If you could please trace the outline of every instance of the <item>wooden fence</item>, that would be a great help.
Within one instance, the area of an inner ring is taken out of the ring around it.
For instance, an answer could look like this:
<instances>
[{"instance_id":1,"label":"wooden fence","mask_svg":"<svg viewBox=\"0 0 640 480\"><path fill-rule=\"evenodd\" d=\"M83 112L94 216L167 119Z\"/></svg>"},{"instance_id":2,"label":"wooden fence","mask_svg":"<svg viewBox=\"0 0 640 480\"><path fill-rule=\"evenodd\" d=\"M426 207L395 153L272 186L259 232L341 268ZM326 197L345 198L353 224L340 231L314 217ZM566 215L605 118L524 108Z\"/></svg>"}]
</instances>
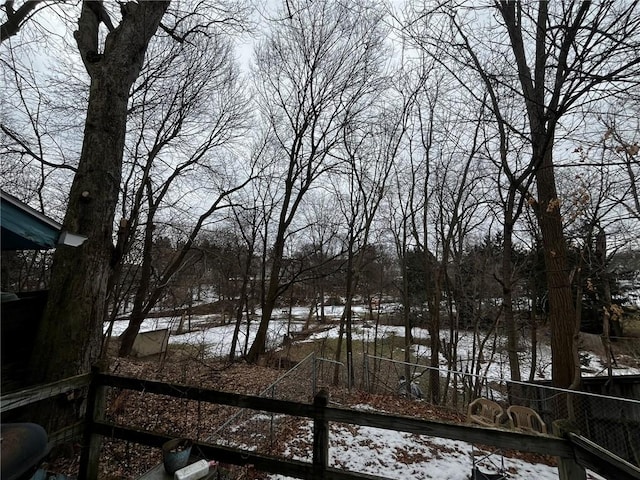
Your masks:
<instances>
[{"instance_id":1,"label":"wooden fence","mask_svg":"<svg viewBox=\"0 0 640 480\"><path fill-rule=\"evenodd\" d=\"M7 395L0 398L1 412L39 400L48 394L56 395L88 384L87 412L84 424L84 436L78 480L97 479L99 450L102 437L115 438L157 448L172 437L104 421L105 388L112 387L230 406L313 419L313 451L312 462L304 462L206 443L194 442L202 454L221 462L240 466L252 465L260 471L306 479L354 480L359 479L382 480L382 477L337 469L329 466L330 422L373 427L463 441L501 448L555 456L560 460L560 480L584 480L586 467L610 479L623 480L640 479L640 470L593 445L581 443L580 437L561 438L549 435L531 435L504 430L342 409L328 406L328 395L322 391L316 396L313 403L309 404L224 392L196 387L111 375L95 371L89 376L74 377L64 381Z\"/></svg>"},{"instance_id":2,"label":"wooden fence","mask_svg":"<svg viewBox=\"0 0 640 480\"><path fill-rule=\"evenodd\" d=\"M589 439L631 463L640 466L640 393L640 375L626 375L610 377L583 377L580 395L573 396L574 413L576 426ZM518 393L520 403L534 408L548 425L552 423L558 395L566 392L552 387L549 381L539 381L534 383L517 383L507 382L507 390L510 396L515 389ZM592 394L581 394L585 391Z\"/></svg>"}]
</instances>

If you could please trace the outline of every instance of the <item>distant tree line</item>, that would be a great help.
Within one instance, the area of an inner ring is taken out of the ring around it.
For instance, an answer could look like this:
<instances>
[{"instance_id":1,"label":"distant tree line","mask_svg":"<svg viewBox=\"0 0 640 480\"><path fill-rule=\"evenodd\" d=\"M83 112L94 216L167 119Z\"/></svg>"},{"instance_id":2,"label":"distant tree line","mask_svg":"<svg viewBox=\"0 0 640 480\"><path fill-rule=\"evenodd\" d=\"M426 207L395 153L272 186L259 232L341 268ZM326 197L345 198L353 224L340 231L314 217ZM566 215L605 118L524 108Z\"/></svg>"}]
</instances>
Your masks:
<instances>
[{"instance_id":1,"label":"distant tree line","mask_svg":"<svg viewBox=\"0 0 640 480\"><path fill-rule=\"evenodd\" d=\"M65 229L89 237L81 248L57 247L50 268L14 267L49 287L49 300L37 338L39 354L31 359L34 381L47 381L87 371L103 352L103 326L127 311L129 325L121 339L119 355L128 355L143 319L160 306L195 301L206 284L231 306L228 318L239 324L246 312L260 306L257 335L244 358L255 363L265 353L267 330L275 308L297 302L325 305L317 300L337 295L345 301L337 355L353 351L353 302L393 292L401 302L408 360L412 325L423 321L430 332L431 366L438 367L441 352L455 365L455 348L440 343L440 331L448 328L453 339L458 328L504 328L512 379L521 379L518 352L525 325L534 343L537 324L545 318L550 331L554 384L578 389L581 380L575 337L586 309L597 311L606 341L617 326L616 291L611 260L623 252L636 251L640 216L638 143L640 18L636 2L545 2L499 1L467 6L435 1L410 1L400 9L384 1L324 2L289 0L262 13L263 24L255 25L251 5L240 0L207 0L196 3L161 1L127 2L82 1L78 6L44 2L5 2L0 23L5 101L1 126L2 188L61 220ZM241 70L233 50L246 34L254 39L251 65ZM434 374L428 396L437 401L439 378Z\"/></svg>"}]
</instances>

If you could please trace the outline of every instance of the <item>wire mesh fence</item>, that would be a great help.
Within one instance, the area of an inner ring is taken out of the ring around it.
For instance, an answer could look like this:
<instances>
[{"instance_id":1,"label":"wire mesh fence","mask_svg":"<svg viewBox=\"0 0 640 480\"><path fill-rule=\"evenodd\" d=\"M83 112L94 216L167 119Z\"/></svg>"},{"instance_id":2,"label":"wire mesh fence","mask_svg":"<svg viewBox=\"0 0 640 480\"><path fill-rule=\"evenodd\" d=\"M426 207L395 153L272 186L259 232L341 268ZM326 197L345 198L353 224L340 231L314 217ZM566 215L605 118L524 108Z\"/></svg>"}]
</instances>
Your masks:
<instances>
[{"instance_id":1,"label":"wire mesh fence","mask_svg":"<svg viewBox=\"0 0 640 480\"><path fill-rule=\"evenodd\" d=\"M630 382L628 387L620 387L621 381L610 380L606 387L610 391L616 391L615 395L555 388L548 384L511 381L507 379L438 368L365 354L360 361L352 361L354 372L348 372L346 364L321 358L313 352L259 394L264 397L310 403L317 392L325 386L351 388L353 379L360 379L356 386L370 393L407 396L467 415L470 403L479 398L487 398L502 406L501 426L511 428L507 411L510 406L522 406L533 410L539 415L549 434L559 427L572 429L629 462L640 466L640 401L637 395L629 394L637 383ZM207 441L235 447L246 447L250 444L256 451L275 452L283 432L295 432L299 425L296 417L238 409L227 421L210 435ZM585 384L592 389L603 388L607 378L585 379ZM618 390L611 390L611 382L619 386Z\"/></svg>"},{"instance_id":2,"label":"wire mesh fence","mask_svg":"<svg viewBox=\"0 0 640 480\"><path fill-rule=\"evenodd\" d=\"M421 401L429 402L467 414L470 403L477 398L487 398L499 404L505 413L502 418L503 426L510 428L509 417L506 412L511 405L523 406L532 409L540 416L549 433L558 428L570 428L629 462L640 467L640 401L636 391L640 386L639 382L602 378L584 379L585 388L598 389L605 388L621 396L556 388L544 383L528 383L437 368L378 357L364 355L363 384L370 393L388 393L394 391L399 395L408 395L411 390L406 388L406 384L415 384L422 393Z\"/></svg>"},{"instance_id":3,"label":"wire mesh fence","mask_svg":"<svg viewBox=\"0 0 640 480\"><path fill-rule=\"evenodd\" d=\"M242 409L236 409L235 413L230 414L228 420L213 431L206 441L226 446L240 448L249 448L260 452L274 453L282 443L277 440L288 431L294 433L300 420L293 416ZM346 382L345 368L342 363L317 357L315 353L311 353L262 391L258 395L267 398L299 402L311 404L316 393L327 384L342 384Z\"/></svg>"}]
</instances>

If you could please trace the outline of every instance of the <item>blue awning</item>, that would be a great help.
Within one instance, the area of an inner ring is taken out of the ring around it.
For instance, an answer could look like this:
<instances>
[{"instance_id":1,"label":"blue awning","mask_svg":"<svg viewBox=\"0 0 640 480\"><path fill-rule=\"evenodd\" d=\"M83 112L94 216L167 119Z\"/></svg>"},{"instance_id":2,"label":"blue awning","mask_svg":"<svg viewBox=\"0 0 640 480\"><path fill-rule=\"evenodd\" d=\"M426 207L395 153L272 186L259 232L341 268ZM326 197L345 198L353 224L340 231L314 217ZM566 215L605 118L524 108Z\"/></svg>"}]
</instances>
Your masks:
<instances>
[{"instance_id":1,"label":"blue awning","mask_svg":"<svg viewBox=\"0 0 640 480\"><path fill-rule=\"evenodd\" d=\"M1 196L0 221L1 227L1 237L0 241L2 250L45 250L55 248L60 237L62 226L58 223L12 196L2 191Z\"/></svg>"}]
</instances>

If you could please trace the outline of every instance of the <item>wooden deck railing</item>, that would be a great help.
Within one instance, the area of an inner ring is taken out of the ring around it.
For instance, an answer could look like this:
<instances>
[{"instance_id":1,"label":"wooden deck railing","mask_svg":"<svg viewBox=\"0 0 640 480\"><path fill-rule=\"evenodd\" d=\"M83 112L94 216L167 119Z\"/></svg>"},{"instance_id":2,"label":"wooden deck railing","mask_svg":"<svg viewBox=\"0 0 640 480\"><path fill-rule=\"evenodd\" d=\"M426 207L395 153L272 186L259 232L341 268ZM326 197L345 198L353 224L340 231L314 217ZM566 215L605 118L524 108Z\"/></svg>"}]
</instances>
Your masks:
<instances>
[{"instance_id":1,"label":"wooden deck railing","mask_svg":"<svg viewBox=\"0 0 640 480\"><path fill-rule=\"evenodd\" d=\"M89 384L83 443L79 475L80 480L97 478L99 452L101 437L116 438L158 448L172 437L104 421L104 389L112 387L248 409L313 419L313 453L311 462L296 461L274 456L202 442L193 442L202 454L223 463L238 465L252 465L260 471L299 478L318 479L354 480L358 479L381 480L382 477L336 469L329 466L328 446L330 441L329 426L331 422L373 427L457 440L500 448L556 456L560 461L559 475L561 480L585 479L585 466L611 479L640 479L640 470L624 461L594 450L588 452L583 445L578 446L579 438L568 439L547 435L530 435L512 431L350 410L328 406L328 395L321 391L311 404L306 404L181 385L106 374L95 371L89 376L82 376L4 396L0 398L1 412L29 403L29 399L41 400L47 392L57 394Z\"/></svg>"}]
</instances>

